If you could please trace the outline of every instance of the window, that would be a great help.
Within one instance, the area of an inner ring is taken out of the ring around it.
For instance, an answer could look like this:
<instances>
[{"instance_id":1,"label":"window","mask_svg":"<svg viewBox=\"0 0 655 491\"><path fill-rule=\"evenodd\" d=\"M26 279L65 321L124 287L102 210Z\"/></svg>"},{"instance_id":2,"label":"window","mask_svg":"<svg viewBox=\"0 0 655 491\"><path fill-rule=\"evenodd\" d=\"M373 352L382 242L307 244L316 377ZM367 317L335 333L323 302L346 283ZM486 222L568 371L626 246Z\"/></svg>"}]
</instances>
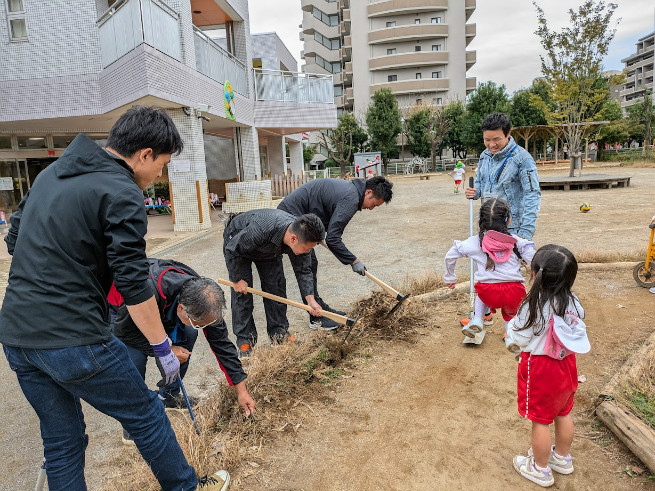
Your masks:
<instances>
[{"instance_id":1,"label":"window","mask_svg":"<svg viewBox=\"0 0 655 491\"><path fill-rule=\"evenodd\" d=\"M442 72L440 71L436 71L432 72L432 78L442 78Z\"/></svg>"},{"instance_id":2,"label":"window","mask_svg":"<svg viewBox=\"0 0 655 491\"><path fill-rule=\"evenodd\" d=\"M432 45L432 51L441 51L442 49L442 45L440 44L434 44L436 45Z\"/></svg>"},{"instance_id":3,"label":"window","mask_svg":"<svg viewBox=\"0 0 655 491\"><path fill-rule=\"evenodd\" d=\"M325 24L329 26L336 26L339 24L339 20L338 15L329 15L314 7L313 10L313 16L321 21Z\"/></svg>"},{"instance_id":4,"label":"window","mask_svg":"<svg viewBox=\"0 0 655 491\"><path fill-rule=\"evenodd\" d=\"M396 48L389 48L391 49L387 49L387 55L392 55L397 53L397 52Z\"/></svg>"},{"instance_id":5,"label":"window","mask_svg":"<svg viewBox=\"0 0 655 491\"><path fill-rule=\"evenodd\" d=\"M316 54L315 59L316 64L323 68L331 73L341 73L341 62L330 62Z\"/></svg>"},{"instance_id":6,"label":"window","mask_svg":"<svg viewBox=\"0 0 655 491\"><path fill-rule=\"evenodd\" d=\"M45 137L36 137L22 136L18 136L17 141L18 139L18 145L19 149L40 149L47 148L46 139Z\"/></svg>"},{"instance_id":7,"label":"window","mask_svg":"<svg viewBox=\"0 0 655 491\"><path fill-rule=\"evenodd\" d=\"M397 26L396 25L396 21L390 21L386 22L386 24L387 29L388 28Z\"/></svg>"},{"instance_id":8,"label":"window","mask_svg":"<svg viewBox=\"0 0 655 491\"><path fill-rule=\"evenodd\" d=\"M397 75L388 75L388 82L392 82L397 81Z\"/></svg>"},{"instance_id":9,"label":"window","mask_svg":"<svg viewBox=\"0 0 655 491\"><path fill-rule=\"evenodd\" d=\"M434 24L440 24L442 22L442 18L440 17L435 17L431 18L431 23Z\"/></svg>"},{"instance_id":10,"label":"window","mask_svg":"<svg viewBox=\"0 0 655 491\"><path fill-rule=\"evenodd\" d=\"M10 149L12 148L11 143L11 137L7 135L7 136L2 135L4 136L0 136L0 149Z\"/></svg>"},{"instance_id":11,"label":"window","mask_svg":"<svg viewBox=\"0 0 655 491\"><path fill-rule=\"evenodd\" d=\"M334 96L337 97L342 96L343 94L343 87L341 86L333 86L334 92Z\"/></svg>"},{"instance_id":12,"label":"window","mask_svg":"<svg viewBox=\"0 0 655 491\"><path fill-rule=\"evenodd\" d=\"M414 21L414 25L415 24L417 25L421 23L420 20L421 19L415 19Z\"/></svg>"},{"instance_id":13,"label":"window","mask_svg":"<svg viewBox=\"0 0 655 491\"><path fill-rule=\"evenodd\" d=\"M420 46L415 46L415 50L416 52L420 52L421 50L421 46L419 45Z\"/></svg>"},{"instance_id":14,"label":"window","mask_svg":"<svg viewBox=\"0 0 655 491\"><path fill-rule=\"evenodd\" d=\"M53 135L53 147L56 148L67 148L67 147L75 137L76 135L61 136Z\"/></svg>"},{"instance_id":15,"label":"window","mask_svg":"<svg viewBox=\"0 0 655 491\"><path fill-rule=\"evenodd\" d=\"M9 24L9 28L10 40L14 41L27 40L27 34L24 8L22 0L6 0L7 16Z\"/></svg>"},{"instance_id":16,"label":"window","mask_svg":"<svg viewBox=\"0 0 655 491\"><path fill-rule=\"evenodd\" d=\"M321 44L331 50L337 50L342 46L339 38L332 39L328 38L317 32L314 32L314 39Z\"/></svg>"},{"instance_id":17,"label":"window","mask_svg":"<svg viewBox=\"0 0 655 491\"><path fill-rule=\"evenodd\" d=\"M432 101L434 105L443 105L443 100L440 96L439 98L433 98Z\"/></svg>"},{"instance_id":18,"label":"window","mask_svg":"<svg viewBox=\"0 0 655 491\"><path fill-rule=\"evenodd\" d=\"M419 72L417 73L415 73L415 77L417 80L422 78L422 74Z\"/></svg>"}]
</instances>

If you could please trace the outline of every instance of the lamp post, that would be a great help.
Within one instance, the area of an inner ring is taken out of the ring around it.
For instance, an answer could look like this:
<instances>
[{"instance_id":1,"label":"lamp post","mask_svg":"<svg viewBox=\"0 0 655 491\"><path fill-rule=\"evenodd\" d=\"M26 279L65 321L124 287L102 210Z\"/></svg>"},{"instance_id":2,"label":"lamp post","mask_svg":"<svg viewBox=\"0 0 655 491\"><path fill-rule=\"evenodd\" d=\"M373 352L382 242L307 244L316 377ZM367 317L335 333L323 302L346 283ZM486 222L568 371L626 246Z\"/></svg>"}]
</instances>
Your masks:
<instances>
[{"instance_id":1,"label":"lamp post","mask_svg":"<svg viewBox=\"0 0 655 491\"><path fill-rule=\"evenodd\" d=\"M401 155L403 165L405 161L404 152L404 140L405 122L405 118L401 116Z\"/></svg>"}]
</instances>

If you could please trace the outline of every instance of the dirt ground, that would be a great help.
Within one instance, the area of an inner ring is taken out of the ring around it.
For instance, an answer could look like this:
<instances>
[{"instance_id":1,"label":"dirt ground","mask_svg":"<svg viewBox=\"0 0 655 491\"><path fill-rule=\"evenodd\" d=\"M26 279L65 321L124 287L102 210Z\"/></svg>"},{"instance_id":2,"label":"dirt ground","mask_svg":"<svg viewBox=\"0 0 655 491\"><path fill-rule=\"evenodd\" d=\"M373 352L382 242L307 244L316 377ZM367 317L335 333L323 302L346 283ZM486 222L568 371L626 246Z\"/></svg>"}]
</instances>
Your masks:
<instances>
[{"instance_id":1,"label":"dirt ground","mask_svg":"<svg viewBox=\"0 0 655 491\"><path fill-rule=\"evenodd\" d=\"M456 320L468 308L467 296L435 305L435 328L425 332L415 344L397 343L379 344L379 351L347 373L326 403L309 407L297 432L285 434L262 448L256 462L237 471L237 488L291 490L318 489L528 489L511 467L511 457L529 447L529 423L520 419L515 406L515 363L499 339L500 322L479 348L463 348ZM630 268L601 272L582 272L575 286L587 311L593 352L579 359L579 370L589 381L581 385L574 414L578 431L573 450L577 471L571 476L557 477L556 489L652 489L639 478L630 478L621 470L634 463L627 452L596 423L590 411L597 394L619 365L655 328L655 297L634 283ZM453 195L450 177L438 175L427 181L403 177L394 178L394 199L390 205L357 214L345 232L344 241L372 272L392 285L431 269L442 273L443 256L454 240L468 236L468 203L462 194ZM536 244L559 243L576 252L630 253L647 245L649 220L654 211L655 173L654 169L612 168L592 171L633 176L630 188L586 191L544 191L535 238ZM4 358L0 356L0 391L3 395L0 429L0 490L32 489L42 454L37 418L22 394ZM84 405L89 441L86 470L89 490L110 487L117 474L114 462L124 451L117 422ZM319 246L319 291L332 306L346 309L375 288L371 281L354 274ZM165 256L185 262L207 277L227 276L221 252L221 225L217 224L215 231L190 244L170 251ZM206 342L199 341L185 383L190 394L202 396L218 383L225 383ZM302 339L307 330L306 313L289 310L290 329ZM261 301L255 301L255 316L262 344L267 344ZM0 260L0 294L4 293L10 260ZM298 289L292 274L287 274L289 298L298 299ZM592 211L583 215L577 209L581 200L591 203ZM462 277L468 273L465 260L457 268ZM154 387L154 370L150 367L148 380Z\"/></svg>"}]
</instances>

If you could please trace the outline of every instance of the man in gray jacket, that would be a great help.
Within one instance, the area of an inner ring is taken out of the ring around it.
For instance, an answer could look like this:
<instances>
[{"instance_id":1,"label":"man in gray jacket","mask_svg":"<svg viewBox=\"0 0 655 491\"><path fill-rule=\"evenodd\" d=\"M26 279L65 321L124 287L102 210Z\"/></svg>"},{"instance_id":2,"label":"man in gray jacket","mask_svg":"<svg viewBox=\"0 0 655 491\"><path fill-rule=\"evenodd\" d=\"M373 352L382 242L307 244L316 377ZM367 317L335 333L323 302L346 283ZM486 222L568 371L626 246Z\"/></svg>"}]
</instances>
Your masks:
<instances>
[{"instance_id":1,"label":"man in gray jacket","mask_svg":"<svg viewBox=\"0 0 655 491\"><path fill-rule=\"evenodd\" d=\"M349 181L341 179L316 179L304 184L283 199L278 208L297 216L307 213L316 214L322 222L326 230L326 243L329 249L341 263L351 265L353 271L361 275L365 274L366 268L362 260L355 256L343 243L342 236L345 228L357 211L365 209L371 210L383 204L391 202L393 184L384 177L377 176L368 180L356 179ZM318 294L317 285L317 274L318 260L313 249L310 253L314 296L315 300L324 310L345 315L345 312L332 309ZM310 316L310 328L315 329L331 330L339 327L335 321L322 317ZM290 257L295 272L294 257ZM301 279L296 274L300 286Z\"/></svg>"},{"instance_id":2,"label":"man in gray jacket","mask_svg":"<svg viewBox=\"0 0 655 491\"><path fill-rule=\"evenodd\" d=\"M309 253L324 237L325 231L322 223L314 214L308 214L296 217L281 210L271 209L260 209L242 213L232 218L225 227L223 250L230 281L235 284L231 299L233 331L236 337L240 356L248 356L258 337L252 313L253 309L253 297L245 288L253 286L252 264L257 268L263 291L286 298L286 286L281 255L286 253L294 260L294 269L299 278L300 289L304 300L313 309L312 314L319 317L321 308L314 298ZM264 298L264 305L267 323L267 332L272 342L296 341L289 333L289 325L286 315L286 305Z\"/></svg>"}]
</instances>

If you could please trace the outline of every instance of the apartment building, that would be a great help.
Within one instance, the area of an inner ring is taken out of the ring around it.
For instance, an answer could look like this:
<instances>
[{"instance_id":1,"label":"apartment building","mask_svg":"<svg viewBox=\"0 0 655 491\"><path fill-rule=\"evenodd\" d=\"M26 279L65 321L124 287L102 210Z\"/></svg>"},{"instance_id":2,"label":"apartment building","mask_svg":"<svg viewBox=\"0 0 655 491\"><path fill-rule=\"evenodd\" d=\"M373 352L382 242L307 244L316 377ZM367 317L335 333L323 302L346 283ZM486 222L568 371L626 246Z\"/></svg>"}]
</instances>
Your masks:
<instances>
[{"instance_id":1,"label":"apartment building","mask_svg":"<svg viewBox=\"0 0 655 491\"><path fill-rule=\"evenodd\" d=\"M624 72L626 76L626 80L620 92L620 101L624 116L628 107L634 104L643 97L646 90L653 91L654 87L653 81L655 53L655 31L637 40L636 51L626 58L621 60L625 65Z\"/></svg>"},{"instance_id":2,"label":"apartment building","mask_svg":"<svg viewBox=\"0 0 655 491\"><path fill-rule=\"evenodd\" d=\"M466 24L476 7L476 0L301 0L303 15L300 38L305 42L301 58L306 62L302 69L307 72L333 74L335 103L339 111L352 111L357 116L363 116L375 91L385 87L389 88L396 94L400 106L405 107L420 103L444 105L453 100L464 100L467 94L475 88L476 80L465 75L476 61L476 52L465 50L476 34L476 24Z\"/></svg>"},{"instance_id":3,"label":"apartment building","mask_svg":"<svg viewBox=\"0 0 655 491\"><path fill-rule=\"evenodd\" d=\"M175 212L174 230L187 231L209 228L208 179L259 179L267 171L301 173L303 166L299 133L336 126L332 75L295 72L296 61L274 38L273 48L261 49L257 58L253 53L254 40L250 33L248 0L69 0L65 2L45 2L34 0L0 0L0 191L0 210L13 211L39 172L57 158L77 133L85 133L102 145L116 119L134 103L166 108L185 141L184 152L169 165L168 178ZM224 33L221 40L209 36L217 31ZM290 156L287 160L285 146L288 142ZM266 149L265 162L259 153Z\"/></svg>"}]
</instances>

